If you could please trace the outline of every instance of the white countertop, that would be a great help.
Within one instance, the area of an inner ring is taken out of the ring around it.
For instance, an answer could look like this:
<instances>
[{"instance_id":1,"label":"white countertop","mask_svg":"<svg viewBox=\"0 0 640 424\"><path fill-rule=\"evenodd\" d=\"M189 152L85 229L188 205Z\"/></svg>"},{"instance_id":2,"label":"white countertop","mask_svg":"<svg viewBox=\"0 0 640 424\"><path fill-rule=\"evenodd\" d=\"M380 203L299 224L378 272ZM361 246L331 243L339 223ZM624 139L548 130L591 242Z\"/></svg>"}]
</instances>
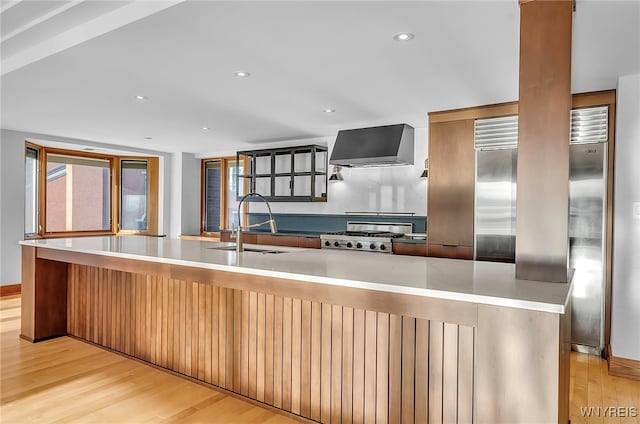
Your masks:
<instances>
[{"instance_id":1,"label":"white countertop","mask_svg":"<svg viewBox=\"0 0 640 424\"><path fill-rule=\"evenodd\" d=\"M228 243L135 236L104 236L33 240L21 241L22 245L188 266L350 287L485 304L557 313L564 313L570 291L570 284L516 280L514 264L395 255L381 253L332 250L304 249L276 246L267 247L286 253L272 254L244 252L239 255L233 250L218 250L210 248L233 245ZM244 244L248 248L268 248L264 246Z\"/></svg>"}]
</instances>

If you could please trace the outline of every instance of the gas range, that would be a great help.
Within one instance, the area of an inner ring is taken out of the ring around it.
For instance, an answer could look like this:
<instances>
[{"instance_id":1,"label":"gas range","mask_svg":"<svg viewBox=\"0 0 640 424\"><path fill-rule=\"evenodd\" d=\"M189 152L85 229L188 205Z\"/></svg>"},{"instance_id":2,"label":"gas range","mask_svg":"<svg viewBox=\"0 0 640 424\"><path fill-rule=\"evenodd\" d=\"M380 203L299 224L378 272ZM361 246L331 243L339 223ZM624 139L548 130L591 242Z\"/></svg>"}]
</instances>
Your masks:
<instances>
[{"instance_id":1,"label":"gas range","mask_svg":"<svg viewBox=\"0 0 640 424\"><path fill-rule=\"evenodd\" d=\"M366 222L348 222L346 231L323 234L320 236L322 248L365 251L385 253L393 253L392 239L404 236L404 234L412 232L412 223L388 223Z\"/></svg>"}]
</instances>

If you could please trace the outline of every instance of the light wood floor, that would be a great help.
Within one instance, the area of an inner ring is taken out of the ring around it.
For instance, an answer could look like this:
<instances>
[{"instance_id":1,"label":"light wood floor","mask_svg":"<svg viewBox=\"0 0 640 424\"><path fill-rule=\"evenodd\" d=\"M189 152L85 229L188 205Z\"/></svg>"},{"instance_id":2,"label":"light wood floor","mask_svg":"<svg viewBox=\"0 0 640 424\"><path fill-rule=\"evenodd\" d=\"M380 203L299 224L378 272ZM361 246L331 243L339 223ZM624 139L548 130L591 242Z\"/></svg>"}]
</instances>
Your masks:
<instances>
[{"instance_id":1,"label":"light wood floor","mask_svg":"<svg viewBox=\"0 0 640 424\"><path fill-rule=\"evenodd\" d=\"M571 419L571 424L592 423L616 423L624 424L629 423L640 424L640 381L612 376L608 374L607 361L595 356L572 352L571 357L570 381ZM618 407L635 407L637 417L611 417L608 413L606 417L595 417L585 418L581 413L581 407Z\"/></svg>"},{"instance_id":2,"label":"light wood floor","mask_svg":"<svg viewBox=\"0 0 640 424\"><path fill-rule=\"evenodd\" d=\"M50 423L54 422L125 423L160 423L164 422L195 423L296 423L297 421L216 390L209 388L136 361L68 337L64 337L34 344L19 339L20 317L20 296L0 298L0 420L3 424L35 422Z\"/></svg>"},{"instance_id":3,"label":"light wood floor","mask_svg":"<svg viewBox=\"0 0 640 424\"><path fill-rule=\"evenodd\" d=\"M19 339L20 315L20 296L0 298L0 420L3 424L32 422L149 423L170 422L245 423L295 423L292 419L216 390L183 379L146 365L77 340L65 337L34 344ZM571 359L571 424L592 423L640 424L640 382L608 375L606 361L593 356L573 353ZM636 407L639 417L598 417L586 418L581 415L580 407Z\"/></svg>"}]
</instances>

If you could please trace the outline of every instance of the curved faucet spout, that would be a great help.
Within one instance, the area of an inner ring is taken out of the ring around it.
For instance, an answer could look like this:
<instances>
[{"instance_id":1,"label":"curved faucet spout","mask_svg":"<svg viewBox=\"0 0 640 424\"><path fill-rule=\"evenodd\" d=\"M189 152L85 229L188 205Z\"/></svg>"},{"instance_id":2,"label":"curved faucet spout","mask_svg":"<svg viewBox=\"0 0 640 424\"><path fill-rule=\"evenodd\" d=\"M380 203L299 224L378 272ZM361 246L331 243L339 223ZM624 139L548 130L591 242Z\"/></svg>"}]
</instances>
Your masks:
<instances>
[{"instance_id":1,"label":"curved faucet spout","mask_svg":"<svg viewBox=\"0 0 640 424\"><path fill-rule=\"evenodd\" d=\"M273 217L269 202L267 201L265 197L258 193L254 192L250 192L243 196L238 204L237 214L236 241L236 252L239 253L243 252L243 248L242 231L251 228L257 227L265 224L269 224L271 233L276 233L277 231L276 221ZM254 197L254 196L259 198L267 205L269 216L269 220L262 222L248 225L244 228L241 224L241 207L245 200L250 197Z\"/></svg>"}]
</instances>

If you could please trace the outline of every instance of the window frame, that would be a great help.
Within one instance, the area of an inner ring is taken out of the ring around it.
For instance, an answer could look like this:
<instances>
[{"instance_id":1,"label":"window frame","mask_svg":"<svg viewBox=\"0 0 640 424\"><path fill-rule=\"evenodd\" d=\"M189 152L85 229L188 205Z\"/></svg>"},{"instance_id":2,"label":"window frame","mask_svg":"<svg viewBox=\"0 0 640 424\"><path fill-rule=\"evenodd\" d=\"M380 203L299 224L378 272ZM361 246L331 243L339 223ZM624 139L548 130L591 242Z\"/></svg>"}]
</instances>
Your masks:
<instances>
[{"instance_id":1,"label":"window frame","mask_svg":"<svg viewBox=\"0 0 640 424\"><path fill-rule=\"evenodd\" d=\"M125 156L119 156L115 158L117 162L116 189L116 200L117 204L116 210L117 214L116 219L116 226L117 234L124 234L155 235L158 231L158 186L159 181L158 177L159 161L157 157ZM122 212L121 208L122 192L122 163L126 161L147 161L147 229L143 230L127 230L121 229L121 216Z\"/></svg>"},{"instance_id":2,"label":"window frame","mask_svg":"<svg viewBox=\"0 0 640 424\"><path fill-rule=\"evenodd\" d=\"M221 234L226 228L228 216L227 213L229 199L227 197L227 192L226 188L228 183L227 171L229 167L229 162L236 163L236 156L226 156L224 157L214 157L204 158L201 160L200 205L200 236L207 237L219 238ZM223 228L219 231L215 232L205 232L206 209L206 164L209 162L220 162L221 166L221 182L220 186L221 190L220 197L221 201L220 210L220 223ZM241 215L242 225L246 227L248 220L248 216L246 206ZM245 193L249 184L244 184ZM246 160L244 165L246 166Z\"/></svg>"},{"instance_id":3,"label":"window frame","mask_svg":"<svg viewBox=\"0 0 640 424\"><path fill-rule=\"evenodd\" d=\"M99 154L47 147L41 147L42 155L40 161L40 179L39 190L41 191L42 201L39 207L40 211L39 218L40 216L41 233L43 238L69 237L78 236L105 235L112 235L116 233L114 230L114 181L114 157L109 155ZM107 160L110 163L108 168L110 172L109 183L110 215L109 220L110 224L108 229L102 230L85 230L63 231L48 231L46 226L47 206L47 158L49 154L61 155L91 159Z\"/></svg>"},{"instance_id":4,"label":"window frame","mask_svg":"<svg viewBox=\"0 0 640 424\"><path fill-rule=\"evenodd\" d=\"M25 224L23 227L24 236L25 240L41 238L41 235L43 228L41 217L41 207L43 199L40 181L40 177L42 173L42 168L41 164L42 158L42 147L29 142L25 142L25 160L26 158L26 153L28 149L34 150L36 153L36 178L34 183L36 192L35 198L36 198L35 210L36 218L36 233L28 233L24 232L25 228ZM26 207L26 198L25 203L22 207ZM26 180L25 182L25 190L26 188Z\"/></svg>"},{"instance_id":5,"label":"window frame","mask_svg":"<svg viewBox=\"0 0 640 424\"><path fill-rule=\"evenodd\" d=\"M37 197L38 201L37 210L38 234L24 235L25 239L56 238L83 236L143 234L148 235L156 235L158 231L158 216L159 158L152 156L122 156L41 146L25 140L25 149L30 148L38 151L38 161L37 165L38 175L37 188L38 192ZM109 228L104 230L48 231L46 227L47 171L47 154L65 155L82 158L108 160L110 174L109 183L110 215L109 219L110 223ZM121 160L146 160L148 165L147 220L147 230L119 230L120 223L121 165Z\"/></svg>"}]
</instances>

